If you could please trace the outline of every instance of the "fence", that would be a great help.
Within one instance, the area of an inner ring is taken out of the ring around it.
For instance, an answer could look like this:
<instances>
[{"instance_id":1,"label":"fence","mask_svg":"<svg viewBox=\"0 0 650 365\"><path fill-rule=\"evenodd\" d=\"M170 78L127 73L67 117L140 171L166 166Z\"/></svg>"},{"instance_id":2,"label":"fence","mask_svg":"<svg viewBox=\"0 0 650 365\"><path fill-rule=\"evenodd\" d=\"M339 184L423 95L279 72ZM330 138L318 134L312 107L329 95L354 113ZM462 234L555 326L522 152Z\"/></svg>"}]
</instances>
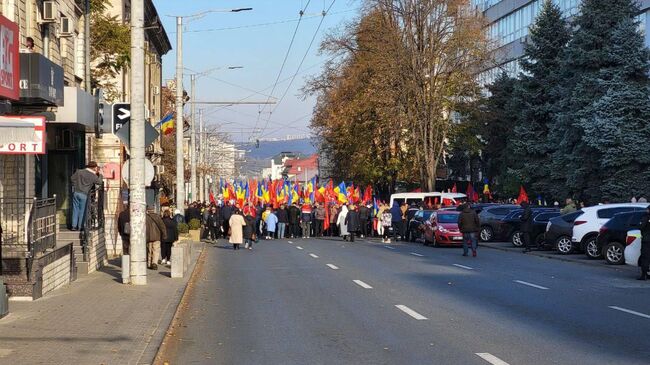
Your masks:
<instances>
[{"instance_id":1,"label":"fence","mask_svg":"<svg viewBox=\"0 0 650 365\"><path fill-rule=\"evenodd\" d=\"M56 245L56 197L45 199L28 198L24 199L2 197L0 201L0 222L2 230L2 250L4 254L12 254L27 257L32 257Z\"/></svg>"},{"instance_id":2,"label":"fence","mask_svg":"<svg viewBox=\"0 0 650 365\"><path fill-rule=\"evenodd\" d=\"M90 254L88 244L91 236L93 232L104 228L104 192L103 185L95 186L89 191L86 203L86 207L84 221L84 225L82 233L82 244L84 257L84 261L90 261Z\"/></svg>"}]
</instances>

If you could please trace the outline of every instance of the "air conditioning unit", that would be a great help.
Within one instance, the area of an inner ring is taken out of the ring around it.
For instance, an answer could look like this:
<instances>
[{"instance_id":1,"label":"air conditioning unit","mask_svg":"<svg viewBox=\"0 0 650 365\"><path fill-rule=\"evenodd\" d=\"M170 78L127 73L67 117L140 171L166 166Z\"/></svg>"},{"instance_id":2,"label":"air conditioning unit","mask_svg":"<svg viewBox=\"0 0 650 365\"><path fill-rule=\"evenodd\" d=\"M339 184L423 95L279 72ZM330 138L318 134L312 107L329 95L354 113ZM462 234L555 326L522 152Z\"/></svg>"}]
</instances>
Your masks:
<instances>
[{"instance_id":1,"label":"air conditioning unit","mask_svg":"<svg viewBox=\"0 0 650 365\"><path fill-rule=\"evenodd\" d=\"M73 32L72 22L71 22L70 18L66 17L67 16L62 16L60 19L60 26L58 34L61 37L67 37L72 36Z\"/></svg>"},{"instance_id":2,"label":"air conditioning unit","mask_svg":"<svg viewBox=\"0 0 650 365\"><path fill-rule=\"evenodd\" d=\"M42 20L44 22L56 22L57 17L58 13L58 9L57 2L55 1L44 1L43 3Z\"/></svg>"}]
</instances>

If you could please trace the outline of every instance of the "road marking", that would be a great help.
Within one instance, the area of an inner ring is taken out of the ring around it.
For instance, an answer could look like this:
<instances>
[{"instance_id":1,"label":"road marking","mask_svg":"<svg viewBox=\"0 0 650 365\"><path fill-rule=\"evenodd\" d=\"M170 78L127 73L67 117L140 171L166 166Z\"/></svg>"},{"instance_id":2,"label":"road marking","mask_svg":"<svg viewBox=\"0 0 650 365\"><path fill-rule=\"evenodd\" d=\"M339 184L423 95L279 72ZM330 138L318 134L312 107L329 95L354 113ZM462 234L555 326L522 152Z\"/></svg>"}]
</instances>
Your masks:
<instances>
[{"instance_id":1,"label":"road marking","mask_svg":"<svg viewBox=\"0 0 650 365\"><path fill-rule=\"evenodd\" d=\"M318 258L318 256L312 253L311 253L308 255L314 258Z\"/></svg>"},{"instance_id":2,"label":"road marking","mask_svg":"<svg viewBox=\"0 0 650 365\"><path fill-rule=\"evenodd\" d=\"M384 245L384 247L388 249L395 250L395 248L390 246Z\"/></svg>"},{"instance_id":3,"label":"road marking","mask_svg":"<svg viewBox=\"0 0 650 365\"><path fill-rule=\"evenodd\" d=\"M327 264L328 267L334 270L338 270L340 268L332 264Z\"/></svg>"},{"instance_id":4,"label":"road marking","mask_svg":"<svg viewBox=\"0 0 650 365\"><path fill-rule=\"evenodd\" d=\"M412 252L410 252L411 255L419 257L424 257L424 255L418 253Z\"/></svg>"},{"instance_id":5,"label":"road marking","mask_svg":"<svg viewBox=\"0 0 650 365\"><path fill-rule=\"evenodd\" d=\"M543 290L548 290L549 288L538 285L524 281L518 280L514 280L514 282L524 285L532 287Z\"/></svg>"},{"instance_id":6,"label":"road marking","mask_svg":"<svg viewBox=\"0 0 650 365\"><path fill-rule=\"evenodd\" d=\"M427 320L428 318L418 313L404 305L396 305L397 308L404 312L412 317L417 320Z\"/></svg>"},{"instance_id":7,"label":"road marking","mask_svg":"<svg viewBox=\"0 0 650 365\"><path fill-rule=\"evenodd\" d=\"M304 249L300 246L296 246L297 249L302 250Z\"/></svg>"},{"instance_id":8,"label":"road marking","mask_svg":"<svg viewBox=\"0 0 650 365\"><path fill-rule=\"evenodd\" d=\"M353 282L365 289L372 289L372 286L371 286L364 282L360 280L353 280Z\"/></svg>"},{"instance_id":9,"label":"road marking","mask_svg":"<svg viewBox=\"0 0 650 365\"><path fill-rule=\"evenodd\" d=\"M475 354L491 364L496 365L509 365L508 363L489 353L477 353Z\"/></svg>"},{"instance_id":10,"label":"road marking","mask_svg":"<svg viewBox=\"0 0 650 365\"><path fill-rule=\"evenodd\" d=\"M471 267L459 264L453 264L453 266L454 266L468 270L473 270L473 268Z\"/></svg>"},{"instance_id":11,"label":"road marking","mask_svg":"<svg viewBox=\"0 0 650 365\"><path fill-rule=\"evenodd\" d=\"M288 243L293 244L293 241L288 241Z\"/></svg>"},{"instance_id":12,"label":"road marking","mask_svg":"<svg viewBox=\"0 0 650 365\"><path fill-rule=\"evenodd\" d=\"M616 306L609 306L609 308L620 311L635 315L643 318L650 319L650 315L645 314L631 310L623 308Z\"/></svg>"}]
</instances>

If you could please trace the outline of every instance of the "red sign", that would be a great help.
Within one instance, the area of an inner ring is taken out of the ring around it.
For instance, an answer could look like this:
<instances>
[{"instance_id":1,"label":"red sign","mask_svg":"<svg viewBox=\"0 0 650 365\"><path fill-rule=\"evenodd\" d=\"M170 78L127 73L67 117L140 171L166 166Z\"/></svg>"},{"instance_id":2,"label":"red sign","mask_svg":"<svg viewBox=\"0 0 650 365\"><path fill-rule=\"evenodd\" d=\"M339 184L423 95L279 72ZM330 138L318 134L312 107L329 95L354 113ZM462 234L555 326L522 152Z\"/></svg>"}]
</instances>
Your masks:
<instances>
[{"instance_id":1,"label":"red sign","mask_svg":"<svg viewBox=\"0 0 650 365\"><path fill-rule=\"evenodd\" d=\"M0 96L12 100L18 100L20 91L19 85L20 75L19 46L19 32L17 24L11 21L5 17L0 15Z\"/></svg>"},{"instance_id":2,"label":"red sign","mask_svg":"<svg viewBox=\"0 0 650 365\"><path fill-rule=\"evenodd\" d=\"M17 140L5 140L0 135L0 154L46 154L46 122L45 117L29 116L0 116L0 134L6 136L11 136L5 139L14 139L15 136ZM7 132L3 131L8 128ZM17 132L19 130L22 132Z\"/></svg>"}]
</instances>

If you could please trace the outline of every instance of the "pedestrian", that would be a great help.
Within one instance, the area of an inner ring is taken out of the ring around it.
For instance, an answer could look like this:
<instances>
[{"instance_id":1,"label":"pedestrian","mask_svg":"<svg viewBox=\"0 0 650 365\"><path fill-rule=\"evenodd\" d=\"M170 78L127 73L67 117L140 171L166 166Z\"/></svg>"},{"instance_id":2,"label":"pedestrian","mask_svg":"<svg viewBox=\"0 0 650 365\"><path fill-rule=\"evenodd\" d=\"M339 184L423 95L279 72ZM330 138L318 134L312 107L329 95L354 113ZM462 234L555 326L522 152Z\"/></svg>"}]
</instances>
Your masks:
<instances>
[{"instance_id":1,"label":"pedestrian","mask_svg":"<svg viewBox=\"0 0 650 365\"><path fill-rule=\"evenodd\" d=\"M171 264L171 248L174 243L178 240L178 230L177 223L172 217L170 210L166 210L163 214L163 222L166 228L166 237L162 239L161 244L161 264Z\"/></svg>"},{"instance_id":2,"label":"pedestrian","mask_svg":"<svg viewBox=\"0 0 650 365\"><path fill-rule=\"evenodd\" d=\"M420 209L415 203L412 203L408 208L407 212L406 213L405 227L404 228L405 232L404 236L407 241L411 236L410 227L411 229L410 224L409 224L411 220Z\"/></svg>"},{"instance_id":3,"label":"pedestrian","mask_svg":"<svg viewBox=\"0 0 650 365\"><path fill-rule=\"evenodd\" d=\"M118 223L117 221L118 228L118 232L120 235L122 242L122 255L130 255L130 235L131 231L130 222L130 213L128 204L124 204L124 208L122 212L118 216Z\"/></svg>"},{"instance_id":4,"label":"pedestrian","mask_svg":"<svg viewBox=\"0 0 650 365\"><path fill-rule=\"evenodd\" d=\"M286 228L288 221L288 212L285 204L281 204L279 209L277 210L276 215L278 220L277 235L278 239L283 239L285 238L285 234Z\"/></svg>"},{"instance_id":5,"label":"pedestrian","mask_svg":"<svg viewBox=\"0 0 650 365\"><path fill-rule=\"evenodd\" d=\"M102 184L102 179L99 175L99 169L97 163L91 160L87 165L85 169L79 169L71 176L70 180L72 185L73 193L72 201L73 205L71 229L74 231L84 229L87 201L88 195L93 187Z\"/></svg>"},{"instance_id":6,"label":"pedestrian","mask_svg":"<svg viewBox=\"0 0 650 365\"><path fill-rule=\"evenodd\" d=\"M524 210L520 218L521 223L520 230L524 248L524 252L530 252L531 250L532 241L530 236L532 231L533 225L533 217L532 210L528 202L523 201L521 205Z\"/></svg>"},{"instance_id":7,"label":"pedestrian","mask_svg":"<svg viewBox=\"0 0 650 365\"><path fill-rule=\"evenodd\" d=\"M174 220L178 223L176 224L184 223L185 221L185 219L183 215L181 215L181 211L179 209L175 209L174 214Z\"/></svg>"},{"instance_id":8,"label":"pedestrian","mask_svg":"<svg viewBox=\"0 0 650 365\"><path fill-rule=\"evenodd\" d=\"M401 233L402 219L402 212L399 203L396 201L394 201L393 206L390 211L391 213L392 218L393 236L394 239L397 243L399 237Z\"/></svg>"},{"instance_id":9,"label":"pedestrian","mask_svg":"<svg viewBox=\"0 0 650 365\"><path fill-rule=\"evenodd\" d=\"M314 236L318 237L322 237L323 235L323 230L324 224L326 217L326 211L325 207L317 203L315 205L314 219L315 217L315 225L314 232L315 232Z\"/></svg>"},{"instance_id":10,"label":"pedestrian","mask_svg":"<svg viewBox=\"0 0 650 365\"><path fill-rule=\"evenodd\" d=\"M220 212L216 206L210 208L207 219L207 224L206 224L210 239L213 243L217 241L220 235L223 224L222 219Z\"/></svg>"},{"instance_id":11,"label":"pedestrian","mask_svg":"<svg viewBox=\"0 0 650 365\"><path fill-rule=\"evenodd\" d=\"M309 238L310 236L311 225L312 215L312 208L310 204L304 203L301 208L301 213L300 217L302 233L302 238Z\"/></svg>"},{"instance_id":12,"label":"pedestrian","mask_svg":"<svg viewBox=\"0 0 650 365\"><path fill-rule=\"evenodd\" d=\"M278 222L278 219L272 208L269 207L268 212L268 214L265 221L267 229L267 235L266 239L269 240L274 238Z\"/></svg>"},{"instance_id":13,"label":"pedestrian","mask_svg":"<svg viewBox=\"0 0 650 365\"><path fill-rule=\"evenodd\" d=\"M383 215L383 214L387 209L386 205L384 203L380 203L379 207L376 214L377 214L378 223L376 228L378 237L379 236L383 236L384 231L384 227L382 223Z\"/></svg>"},{"instance_id":14,"label":"pedestrian","mask_svg":"<svg viewBox=\"0 0 650 365\"><path fill-rule=\"evenodd\" d=\"M458 226L460 231L463 235L463 256L468 256L468 245L470 245L472 250L472 256L477 257L478 233L480 230L480 223L478 215L475 210L471 208L470 204L465 203L463 209L459 217Z\"/></svg>"},{"instance_id":15,"label":"pedestrian","mask_svg":"<svg viewBox=\"0 0 650 365\"><path fill-rule=\"evenodd\" d=\"M346 205L342 205L341 208L340 212L338 214L337 224L339 231L339 235L345 240L347 240L348 233L346 221L348 212L348 208Z\"/></svg>"},{"instance_id":16,"label":"pedestrian","mask_svg":"<svg viewBox=\"0 0 650 365\"><path fill-rule=\"evenodd\" d=\"M255 224L256 218L252 214L252 209L247 210L249 211L244 212L245 216L244 217L246 225L243 228L243 234L245 246L246 249L252 250L253 243L254 239L255 229Z\"/></svg>"},{"instance_id":17,"label":"pedestrian","mask_svg":"<svg viewBox=\"0 0 650 365\"><path fill-rule=\"evenodd\" d=\"M241 214L240 210L235 208L232 212L231 216L229 220L228 225L230 230L229 241L233 246L233 250L238 250L240 245L243 244L243 227L246 226L246 222Z\"/></svg>"},{"instance_id":18,"label":"pedestrian","mask_svg":"<svg viewBox=\"0 0 650 365\"><path fill-rule=\"evenodd\" d=\"M360 228L359 226L360 222L359 213L356 208L355 204L351 204L347 215L345 221L346 226L347 224L347 229L349 234L350 242L355 242L355 236Z\"/></svg>"},{"instance_id":19,"label":"pedestrian","mask_svg":"<svg viewBox=\"0 0 650 365\"><path fill-rule=\"evenodd\" d=\"M408 223L407 216L409 207L405 200L405 202L403 202L400 208L401 212L401 226L400 235L402 240L406 240L407 238L406 234Z\"/></svg>"},{"instance_id":20,"label":"pedestrian","mask_svg":"<svg viewBox=\"0 0 650 365\"><path fill-rule=\"evenodd\" d=\"M643 196L642 196L638 199L638 203L646 203L649 201Z\"/></svg>"},{"instance_id":21,"label":"pedestrian","mask_svg":"<svg viewBox=\"0 0 650 365\"><path fill-rule=\"evenodd\" d=\"M224 234L224 238L225 238L230 235L229 234L230 230L229 229L229 225L230 219L233 213L233 208L229 201L226 201L224 206L221 209L221 214L223 222L222 225L223 230Z\"/></svg>"},{"instance_id":22,"label":"pedestrian","mask_svg":"<svg viewBox=\"0 0 650 365\"><path fill-rule=\"evenodd\" d=\"M289 208L288 212L290 233L290 238L297 238L299 235L300 214L300 209L297 204L298 203L293 203Z\"/></svg>"},{"instance_id":23,"label":"pedestrian","mask_svg":"<svg viewBox=\"0 0 650 365\"><path fill-rule=\"evenodd\" d=\"M337 206L335 203L331 203L330 210L329 221L330 219L329 230L329 236L333 237L337 235L337 220L339 211Z\"/></svg>"},{"instance_id":24,"label":"pedestrian","mask_svg":"<svg viewBox=\"0 0 650 365\"><path fill-rule=\"evenodd\" d=\"M565 202L565 204L564 208L561 209L560 212L562 215L574 212L577 210L575 204L571 198L567 198Z\"/></svg>"},{"instance_id":25,"label":"pedestrian","mask_svg":"<svg viewBox=\"0 0 650 365\"><path fill-rule=\"evenodd\" d=\"M650 207L648 207L645 214L641 217L641 224L640 228L642 236L641 249L640 256L638 262L641 272L638 280L647 280L648 276L648 272L650 269Z\"/></svg>"},{"instance_id":26,"label":"pedestrian","mask_svg":"<svg viewBox=\"0 0 650 365\"><path fill-rule=\"evenodd\" d=\"M389 209L386 209L385 205L383 211L382 209L380 226L382 227L381 233L382 237L382 242L385 243L391 243L390 236L390 228L393 222L392 221L392 215Z\"/></svg>"},{"instance_id":27,"label":"pedestrian","mask_svg":"<svg viewBox=\"0 0 650 365\"><path fill-rule=\"evenodd\" d=\"M167 233L167 229L159 214L155 213L154 208L150 205L147 209L146 222L147 253L148 252L147 258L148 268L152 270L158 270L157 262L160 255L161 241L166 239Z\"/></svg>"},{"instance_id":28,"label":"pedestrian","mask_svg":"<svg viewBox=\"0 0 650 365\"><path fill-rule=\"evenodd\" d=\"M361 204L358 209L359 219L360 233L360 237L363 238L368 236L368 227L370 215L370 205L365 205Z\"/></svg>"}]
</instances>

